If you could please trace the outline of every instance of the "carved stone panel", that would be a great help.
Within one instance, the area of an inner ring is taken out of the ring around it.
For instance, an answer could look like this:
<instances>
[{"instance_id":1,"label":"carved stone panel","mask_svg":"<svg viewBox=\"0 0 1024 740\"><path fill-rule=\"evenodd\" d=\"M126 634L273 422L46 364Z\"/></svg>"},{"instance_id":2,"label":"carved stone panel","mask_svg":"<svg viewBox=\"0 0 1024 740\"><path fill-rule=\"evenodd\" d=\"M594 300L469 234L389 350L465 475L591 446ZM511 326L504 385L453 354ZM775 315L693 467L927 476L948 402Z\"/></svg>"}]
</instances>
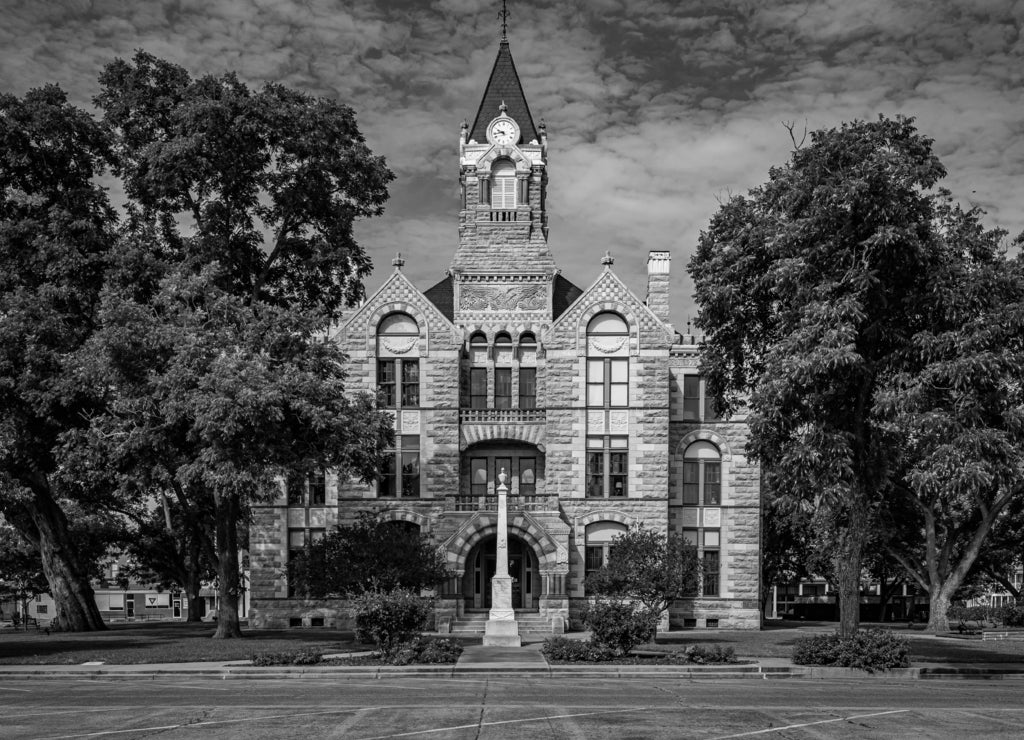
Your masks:
<instances>
[{"instance_id":1,"label":"carved stone panel","mask_svg":"<svg viewBox=\"0 0 1024 740\"><path fill-rule=\"evenodd\" d=\"M509 286L487 285L463 285L460 291L459 309L463 311L544 311L547 304L547 289L545 285L517 285Z\"/></svg>"}]
</instances>

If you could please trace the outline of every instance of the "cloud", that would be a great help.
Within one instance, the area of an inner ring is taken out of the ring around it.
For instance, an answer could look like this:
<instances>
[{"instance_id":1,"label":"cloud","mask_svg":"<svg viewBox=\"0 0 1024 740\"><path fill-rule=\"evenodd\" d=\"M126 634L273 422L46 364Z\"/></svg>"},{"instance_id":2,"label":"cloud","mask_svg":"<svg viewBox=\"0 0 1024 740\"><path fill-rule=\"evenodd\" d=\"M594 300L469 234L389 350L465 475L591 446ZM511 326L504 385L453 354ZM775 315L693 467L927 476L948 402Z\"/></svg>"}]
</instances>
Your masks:
<instances>
[{"instance_id":1,"label":"cloud","mask_svg":"<svg viewBox=\"0 0 1024 740\"><path fill-rule=\"evenodd\" d=\"M551 247L566 276L582 285L593 281L606 248L616 256L615 270L643 297L647 249L672 249L673 313L677 326L695 312L685 265L722 194L742 192L766 180L769 167L787 160L792 146L782 120L817 128L899 112L915 116L950 172L945 184L964 202L988 209L988 225L1024 232L1024 124L1019 113L1024 106L1024 4L1019 0L879 0L769 1L641 0L518 0L509 5L512 49L533 114L549 124ZM497 50L497 4L480 0L160 0L82 0L59 3L8 0L0 30L0 89L18 94L47 82L58 82L80 105L89 106L102 65L139 47L185 66L195 74L236 72L252 86L271 80L352 104L368 140L398 174L385 215L360 225L358 234L379 267L366 285L371 293L385 277L395 250L404 252L406 273L425 289L439 278L458 237L457 145L460 120L474 116Z\"/></svg>"}]
</instances>

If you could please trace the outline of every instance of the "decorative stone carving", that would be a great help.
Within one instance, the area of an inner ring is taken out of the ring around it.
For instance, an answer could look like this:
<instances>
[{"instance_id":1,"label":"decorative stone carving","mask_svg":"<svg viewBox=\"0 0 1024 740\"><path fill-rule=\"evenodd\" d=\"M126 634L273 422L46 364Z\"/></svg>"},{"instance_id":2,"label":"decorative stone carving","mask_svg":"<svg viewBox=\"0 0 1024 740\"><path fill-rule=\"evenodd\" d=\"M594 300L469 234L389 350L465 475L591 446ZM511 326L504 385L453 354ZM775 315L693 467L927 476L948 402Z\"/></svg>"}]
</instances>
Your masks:
<instances>
[{"instance_id":1,"label":"decorative stone carving","mask_svg":"<svg viewBox=\"0 0 1024 740\"><path fill-rule=\"evenodd\" d=\"M540 285L502 287L498 286L462 286L460 293L460 310L477 311L491 310L498 311L537 311L545 309L547 298L546 286Z\"/></svg>"},{"instance_id":2,"label":"decorative stone carving","mask_svg":"<svg viewBox=\"0 0 1024 740\"><path fill-rule=\"evenodd\" d=\"M628 412L624 410L619 411L610 411L608 417L608 433L617 435L622 434L628 434L629 429L628 416Z\"/></svg>"},{"instance_id":3,"label":"decorative stone carving","mask_svg":"<svg viewBox=\"0 0 1024 740\"><path fill-rule=\"evenodd\" d=\"M610 355L621 351L626 347L628 340L627 336L604 339L589 338L589 348L592 353L606 354Z\"/></svg>"},{"instance_id":4,"label":"decorative stone carving","mask_svg":"<svg viewBox=\"0 0 1024 740\"><path fill-rule=\"evenodd\" d=\"M606 434L606 421L605 412L602 410L592 411L587 411L587 434Z\"/></svg>"},{"instance_id":5,"label":"decorative stone carving","mask_svg":"<svg viewBox=\"0 0 1024 740\"><path fill-rule=\"evenodd\" d=\"M415 347L418 341L418 337L411 338L407 340L393 338L381 337L381 344L385 349L394 354L405 354Z\"/></svg>"},{"instance_id":6,"label":"decorative stone carving","mask_svg":"<svg viewBox=\"0 0 1024 740\"><path fill-rule=\"evenodd\" d=\"M721 510L718 508L705 508L703 511L703 526L716 528L721 526Z\"/></svg>"}]
</instances>

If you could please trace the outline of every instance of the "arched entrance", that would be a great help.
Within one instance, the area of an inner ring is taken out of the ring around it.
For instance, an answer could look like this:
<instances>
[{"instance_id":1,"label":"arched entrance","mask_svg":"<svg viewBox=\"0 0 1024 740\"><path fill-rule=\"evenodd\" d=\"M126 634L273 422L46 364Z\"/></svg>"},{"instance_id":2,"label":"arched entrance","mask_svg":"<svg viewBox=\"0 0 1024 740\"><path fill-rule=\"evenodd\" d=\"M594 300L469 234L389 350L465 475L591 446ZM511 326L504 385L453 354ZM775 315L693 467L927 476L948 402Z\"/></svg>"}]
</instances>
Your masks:
<instances>
[{"instance_id":1,"label":"arched entrance","mask_svg":"<svg viewBox=\"0 0 1024 740\"><path fill-rule=\"evenodd\" d=\"M466 559L466 569L462 587L466 609L489 609L491 605L491 579L495 574L497 536L491 535L483 539L473 547ZM512 577L512 605L514 609L537 610L541 587L537 557L528 544L510 533L508 555L509 573Z\"/></svg>"}]
</instances>

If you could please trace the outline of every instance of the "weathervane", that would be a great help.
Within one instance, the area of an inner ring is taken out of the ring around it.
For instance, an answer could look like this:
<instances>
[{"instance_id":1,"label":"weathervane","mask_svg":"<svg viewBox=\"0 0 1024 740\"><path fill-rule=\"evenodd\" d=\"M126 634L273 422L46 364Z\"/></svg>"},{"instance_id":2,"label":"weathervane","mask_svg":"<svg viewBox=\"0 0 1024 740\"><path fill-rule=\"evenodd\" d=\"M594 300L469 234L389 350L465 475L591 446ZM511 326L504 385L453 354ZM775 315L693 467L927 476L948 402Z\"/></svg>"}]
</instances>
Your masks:
<instances>
[{"instance_id":1,"label":"weathervane","mask_svg":"<svg viewBox=\"0 0 1024 740\"><path fill-rule=\"evenodd\" d=\"M501 41L507 41L507 33L508 19L510 14L507 8L506 0L502 0L502 8L498 15L501 20L501 28L502 32Z\"/></svg>"}]
</instances>

